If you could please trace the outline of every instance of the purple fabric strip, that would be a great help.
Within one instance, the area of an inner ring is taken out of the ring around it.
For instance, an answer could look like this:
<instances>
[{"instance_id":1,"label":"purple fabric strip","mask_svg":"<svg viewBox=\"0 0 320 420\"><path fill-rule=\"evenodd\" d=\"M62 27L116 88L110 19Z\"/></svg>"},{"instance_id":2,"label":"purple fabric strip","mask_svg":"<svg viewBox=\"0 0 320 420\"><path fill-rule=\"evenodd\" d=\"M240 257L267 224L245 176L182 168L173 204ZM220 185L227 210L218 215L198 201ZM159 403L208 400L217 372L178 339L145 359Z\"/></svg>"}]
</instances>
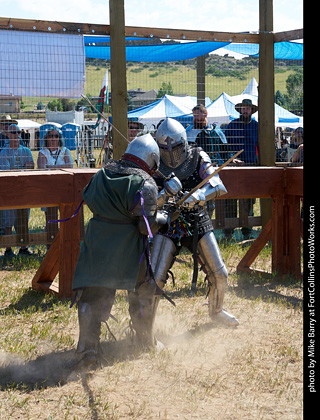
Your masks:
<instances>
[{"instance_id":1,"label":"purple fabric strip","mask_svg":"<svg viewBox=\"0 0 320 420\"><path fill-rule=\"evenodd\" d=\"M146 214L144 210L143 203L144 205L144 200L143 198L142 191L139 192L140 196L140 199L142 211L143 217L147 227L148 233L151 239L152 237L153 239L153 234L152 234L148 220Z\"/></svg>"},{"instance_id":2,"label":"purple fabric strip","mask_svg":"<svg viewBox=\"0 0 320 420\"><path fill-rule=\"evenodd\" d=\"M80 210L81 207L84 202L84 200L82 200L75 212L71 217L65 219L51 220L47 222L50 223L65 222L69 220L70 220L76 216Z\"/></svg>"}]
</instances>

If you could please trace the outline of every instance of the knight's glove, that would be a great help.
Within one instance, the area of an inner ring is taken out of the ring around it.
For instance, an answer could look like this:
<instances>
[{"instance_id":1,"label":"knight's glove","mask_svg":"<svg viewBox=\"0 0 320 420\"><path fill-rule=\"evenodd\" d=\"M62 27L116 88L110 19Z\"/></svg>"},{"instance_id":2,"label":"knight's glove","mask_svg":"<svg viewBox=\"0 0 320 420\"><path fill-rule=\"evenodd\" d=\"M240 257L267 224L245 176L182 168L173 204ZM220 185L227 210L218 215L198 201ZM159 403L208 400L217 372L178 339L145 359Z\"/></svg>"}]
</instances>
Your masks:
<instances>
[{"instance_id":1,"label":"knight's glove","mask_svg":"<svg viewBox=\"0 0 320 420\"><path fill-rule=\"evenodd\" d=\"M167 195L171 197L176 195L182 189L182 185L178 177L174 176L168 180L164 182L164 189L167 194Z\"/></svg>"},{"instance_id":2,"label":"knight's glove","mask_svg":"<svg viewBox=\"0 0 320 420\"><path fill-rule=\"evenodd\" d=\"M158 193L158 197L157 202L159 208L162 208L164 204L168 202L169 198L174 196L180 192L182 188L182 185L179 179L175 176L174 176L164 182L164 188Z\"/></svg>"},{"instance_id":3,"label":"knight's glove","mask_svg":"<svg viewBox=\"0 0 320 420\"><path fill-rule=\"evenodd\" d=\"M182 203L182 207L183 207L187 209L191 209L196 206L204 206L204 205L206 201L206 196L200 189L192 194Z\"/></svg>"}]
</instances>

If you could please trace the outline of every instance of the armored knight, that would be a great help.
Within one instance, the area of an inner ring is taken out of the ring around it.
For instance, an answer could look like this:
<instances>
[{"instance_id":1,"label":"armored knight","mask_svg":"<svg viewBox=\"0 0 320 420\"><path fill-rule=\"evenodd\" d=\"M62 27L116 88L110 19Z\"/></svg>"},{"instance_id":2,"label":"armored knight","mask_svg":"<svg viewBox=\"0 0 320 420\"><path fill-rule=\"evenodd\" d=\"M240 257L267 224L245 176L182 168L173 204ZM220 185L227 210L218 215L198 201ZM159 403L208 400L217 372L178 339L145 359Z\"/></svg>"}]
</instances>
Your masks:
<instances>
[{"instance_id":1,"label":"armored knight","mask_svg":"<svg viewBox=\"0 0 320 420\"><path fill-rule=\"evenodd\" d=\"M86 366L95 365L99 360L99 339L101 328L101 322L108 320L114 300L116 289L128 290L130 316L133 328L140 344L147 347L155 344L153 333L153 296L157 288L155 281L148 274L148 259L145 253L148 234L154 233L167 222L167 213L157 211L157 202L158 188L152 176L159 166L160 156L158 145L149 133L134 139L129 145L125 153L119 161L110 160L92 178L83 191L83 197L93 215L89 222L76 266L73 282L73 290L77 291L77 298L79 329L79 339L76 351Z\"/></svg>"},{"instance_id":2,"label":"armored knight","mask_svg":"<svg viewBox=\"0 0 320 420\"><path fill-rule=\"evenodd\" d=\"M227 284L228 273L213 232L212 222L205 208L205 203L228 192L217 173L203 186L184 201L182 211L177 219L171 222L168 230L161 230L155 235L151 255L151 263L155 279L160 288L163 288L168 277L168 272L174 262L177 255L183 246L189 249L193 255L195 266L192 288L195 290L198 260L200 260L208 282L209 315L212 320L233 326L238 326L238 320L232 315L226 312L223 308L224 297ZM184 193L190 191L214 171L209 156L201 148L188 146L186 132L182 125L174 119L167 118L159 127L156 134L156 138L160 151L160 172L168 178L173 170L175 175L181 182ZM164 188L159 194L159 209L171 200L169 195ZM162 179L156 178L157 185L162 186ZM156 297L154 312L158 302Z\"/></svg>"}]
</instances>

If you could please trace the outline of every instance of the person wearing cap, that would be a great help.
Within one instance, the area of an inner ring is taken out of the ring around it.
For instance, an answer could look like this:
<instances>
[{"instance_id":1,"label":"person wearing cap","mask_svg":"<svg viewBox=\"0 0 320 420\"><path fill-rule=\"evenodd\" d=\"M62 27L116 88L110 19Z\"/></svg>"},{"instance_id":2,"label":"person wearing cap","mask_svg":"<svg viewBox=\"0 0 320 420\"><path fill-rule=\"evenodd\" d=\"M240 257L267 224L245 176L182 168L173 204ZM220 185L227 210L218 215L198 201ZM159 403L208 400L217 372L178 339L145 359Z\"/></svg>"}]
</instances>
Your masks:
<instances>
[{"instance_id":1,"label":"person wearing cap","mask_svg":"<svg viewBox=\"0 0 320 420\"><path fill-rule=\"evenodd\" d=\"M139 133L144 130L144 124L138 121L138 118L134 117L129 117L128 120L128 138L130 142L135 138L136 138Z\"/></svg>"},{"instance_id":2,"label":"person wearing cap","mask_svg":"<svg viewBox=\"0 0 320 420\"><path fill-rule=\"evenodd\" d=\"M21 137L21 132L17 124L12 124L8 126L7 132L9 139L9 145L0 152L0 170L30 169L34 169L34 163L31 151L20 143ZM17 219L17 212L14 208L9 210L4 210L3 215L5 231L5 235L9 235L12 234L12 227L16 225ZM19 251L19 255L31 255L32 253L26 246L22 246ZM7 257L11 257L15 256L11 248L12 247L7 247L4 256Z\"/></svg>"},{"instance_id":3,"label":"person wearing cap","mask_svg":"<svg viewBox=\"0 0 320 420\"><path fill-rule=\"evenodd\" d=\"M9 138L7 135L7 130L10 124L18 124L17 120L11 119L11 116L9 115L2 115L0 118L0 153L9 143Z\"/></svg>"},{"instance_id":4,"label":"person wearing cap","mask_svg":"<svg viewBox=\"0 0 320 420\"><path fill-rule=\"evenodd\" d=\"M252 99L243 99L242 102L235 105L235 109L239 112L240 116L239 118L232 121L226 127L225 132L227 139L230 153L233 154L242 149L245 149L236 161L235 159L233 163L239 166L252 166L258 164L258 151L257 147L258 137L258 122L251 116L258 111L258 106L252 103ZM225 200L225 212L226 218L230 218L237 217L237 200L233 199ZM253 206L255 202L255 199L245 199L245 206L247 207L248 213L251 217L253 214ZM245 226L241 229L244 239L250 239L252 236L252 228ZM234 229L230 228L231 229L224 229L224 234L227 239L231 239Z\"/></svg>"}]
</instances>

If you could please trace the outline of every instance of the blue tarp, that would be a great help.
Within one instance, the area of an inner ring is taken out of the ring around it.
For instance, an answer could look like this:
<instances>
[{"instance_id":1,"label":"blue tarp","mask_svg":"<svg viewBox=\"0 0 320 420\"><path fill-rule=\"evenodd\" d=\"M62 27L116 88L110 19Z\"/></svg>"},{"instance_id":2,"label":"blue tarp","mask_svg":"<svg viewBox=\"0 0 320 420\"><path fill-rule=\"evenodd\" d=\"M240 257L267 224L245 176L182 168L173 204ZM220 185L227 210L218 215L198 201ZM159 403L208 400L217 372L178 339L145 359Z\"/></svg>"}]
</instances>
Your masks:
<instances>
[{"instance_id":1,"label":"blue tarp","mask_svg":"<svg viewBox=\"0 0 320 420\"><path fill-rule=\"evenodd\" d=\"M171 44L127 46L126 49L126 60L129 61L155 62L174 61L190 59L207 54L217 49L225 47L229 43L217 42L189 42L191 43ZM91 58L110 59L110 46L89 45L85 45L85 53L86 57Z\"/></svg>"},{"instance_id":2,"label":"blue tarp","mask_svg":"<svg viewBox=\"0 0 320 420\"><path fill-rule=\"evenodd\" d=\"M208 41L202 42L192 42L169 44L168 43L151 45L130 45L126 47L126 60L129 61L155 62L176 61L194 58L212 52L221 48L241 54L258 57L259 55L259 44L237 44ZM93 58L110 59L110 46L106 45L98 45L111 42L109 36L84 36L85 50L86 57ZM275 44L274 51L275 59L303 59L303 43L291 42L280 42ZM150 39L150 38L127 37L126 40L133 40Z\"/></svg>"},{"instance_id":3,"label":"blue tarp","mask_svg":"<svg viewBox=\"0 0 320 420\"><path fill-rule=\"evenodd\" d=\"M280 42L275 44L274 49L274 53L275 59L290 59L303 60L303 43L287 42ZM259 57L259 44L229 44L224 48L230 51L250 56Z\"/></svg>"}]
</instances>

